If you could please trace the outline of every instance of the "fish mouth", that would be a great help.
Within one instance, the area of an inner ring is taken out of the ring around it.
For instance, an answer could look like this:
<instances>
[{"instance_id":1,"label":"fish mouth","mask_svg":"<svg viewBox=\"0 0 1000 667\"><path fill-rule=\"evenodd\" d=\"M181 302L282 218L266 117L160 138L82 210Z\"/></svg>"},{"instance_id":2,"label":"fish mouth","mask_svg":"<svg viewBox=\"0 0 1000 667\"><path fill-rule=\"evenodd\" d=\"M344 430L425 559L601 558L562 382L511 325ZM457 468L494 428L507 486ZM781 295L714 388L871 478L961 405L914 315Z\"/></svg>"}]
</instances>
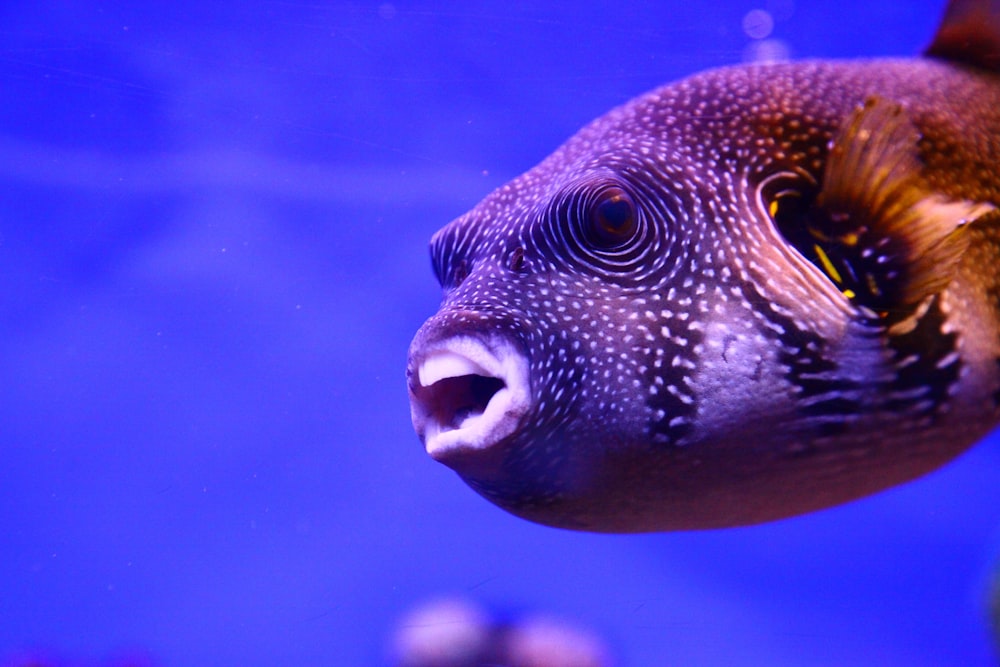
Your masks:
<instances>
[{"instance_id":1,"label":"fish mouth","mask_svg":"<svg viewBox=\"0 0 1000 667\"><path fill-rule=\"evenodd\" d=\"M462 455L492 449L517 430L530 405L530 390L527 358L511 340L501 338L484 341L470 337L460 336L448 338L411 354L408 376L413 426L431 457L447 465L454 463Z\"/></svg>"}]
</instances>

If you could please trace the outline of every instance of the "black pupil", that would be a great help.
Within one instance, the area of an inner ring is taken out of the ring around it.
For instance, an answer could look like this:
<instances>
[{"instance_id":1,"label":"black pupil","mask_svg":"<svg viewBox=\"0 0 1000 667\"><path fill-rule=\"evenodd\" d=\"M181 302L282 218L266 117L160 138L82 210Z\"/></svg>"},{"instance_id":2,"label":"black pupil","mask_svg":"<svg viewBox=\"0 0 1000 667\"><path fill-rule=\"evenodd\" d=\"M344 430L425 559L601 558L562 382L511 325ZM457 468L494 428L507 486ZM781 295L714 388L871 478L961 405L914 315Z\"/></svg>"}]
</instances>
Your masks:
<instances>
[{"instance_id":1,"label":"black pupil","mask_svg":"<svg viewBox=\"0 0 1000 667\"><path fill-rule=\"evenodd\" d=\"M605 243L619 243L631 234L635 226L635 211L633 203L624 192L615 190L604 194L596 204L593 210L594 231L598 241Z\"/></svg>"}]
</instances>

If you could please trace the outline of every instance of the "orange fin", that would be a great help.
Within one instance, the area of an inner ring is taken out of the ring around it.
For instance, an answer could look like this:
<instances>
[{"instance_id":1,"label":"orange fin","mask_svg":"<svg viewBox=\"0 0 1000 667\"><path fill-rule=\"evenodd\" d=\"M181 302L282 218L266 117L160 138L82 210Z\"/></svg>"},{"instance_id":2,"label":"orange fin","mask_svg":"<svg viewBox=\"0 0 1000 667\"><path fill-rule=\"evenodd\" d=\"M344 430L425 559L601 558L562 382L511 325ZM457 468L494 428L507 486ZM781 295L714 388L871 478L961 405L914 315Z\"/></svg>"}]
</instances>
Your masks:
<instances>
[{"instance_id":1,"label":"orange fin","mask_svg":"<svg viewBox=\"0 0 1000 667\"><path fill-rule=\"evenodd\" d=\"M968 223L996 210L992 204L953 199L933 190L924 181L918 147L920 134L899 104L873 96L846 118L832 144L809 232L816 238L815 251L826 271L858 303L878 312L913 305L944 289L951 281L969 241L964 229Z\"/></svg>"}]
</instances>

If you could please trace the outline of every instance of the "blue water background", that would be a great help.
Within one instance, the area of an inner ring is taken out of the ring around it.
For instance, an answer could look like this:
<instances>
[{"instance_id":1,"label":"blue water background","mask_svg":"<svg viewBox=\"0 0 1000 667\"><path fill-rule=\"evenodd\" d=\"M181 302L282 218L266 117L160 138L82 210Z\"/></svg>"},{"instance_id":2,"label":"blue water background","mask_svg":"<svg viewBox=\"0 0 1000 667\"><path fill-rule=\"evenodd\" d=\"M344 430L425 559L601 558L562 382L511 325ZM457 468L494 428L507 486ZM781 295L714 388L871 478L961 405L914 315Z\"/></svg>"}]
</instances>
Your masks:
<instances>
[{"instance_id":1,"label":"blue water background","mask_svg":"<svg viewBox=\"0 0 1000 667\"><path fill-rule=\"evenodd\" d=\"M754 43L740 24L749 10L768 7L776 21L771 38L797 58L914 54L928 42L942 8L940 2L587 2L343 3L260 1L101 3L20 0L0 10L0 665L39 655L63 665L104 665L137 654L160 666L385 665L387 641L402 613L425 599L446 593L472 597L504 615L543 609L578 621L605 636L621 665L987 665L993 662L984 616L987 578L1000 541L1000 444L995 437L928 478L841 508L760 527L710 532L623 536L579 534L532 525L491 506L424 454L410 427L403 369L409 337L438 304L425 245L431 233L499 185L537 162L586 122L640 92L705 68L740 62Z\"/></svg>"}]
</instances>

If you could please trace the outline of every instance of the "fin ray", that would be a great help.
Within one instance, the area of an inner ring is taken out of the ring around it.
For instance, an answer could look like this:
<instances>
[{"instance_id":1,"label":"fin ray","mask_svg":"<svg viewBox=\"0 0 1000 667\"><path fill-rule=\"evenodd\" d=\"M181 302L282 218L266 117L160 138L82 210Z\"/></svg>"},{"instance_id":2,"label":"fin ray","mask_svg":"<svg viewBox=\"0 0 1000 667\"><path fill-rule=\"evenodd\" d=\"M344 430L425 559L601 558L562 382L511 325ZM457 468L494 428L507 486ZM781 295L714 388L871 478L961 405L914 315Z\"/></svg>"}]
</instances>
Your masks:
<instances>
[{"instance_id":1,"label":"fin ray","mask_svg":"<svg viewBox=\"0 0 1000 667\"><path fill-rule=\"evenodd\" d=\"M832 143L820 191L808 223L813 236L830 240L821 243L821 265L839 264L844 270L826 271L843 291L850 290L861 305L880 311L916 304L945 288L953 278L956 268L969 243L963 231L966 224L996 209L993 204L951 199L929 189L921 175L923 166L918 149L920 134L899 104L873 96L847 118ZM845 281L841 276L857 276L857 281Z\"/></svg>"}]
</instances>

